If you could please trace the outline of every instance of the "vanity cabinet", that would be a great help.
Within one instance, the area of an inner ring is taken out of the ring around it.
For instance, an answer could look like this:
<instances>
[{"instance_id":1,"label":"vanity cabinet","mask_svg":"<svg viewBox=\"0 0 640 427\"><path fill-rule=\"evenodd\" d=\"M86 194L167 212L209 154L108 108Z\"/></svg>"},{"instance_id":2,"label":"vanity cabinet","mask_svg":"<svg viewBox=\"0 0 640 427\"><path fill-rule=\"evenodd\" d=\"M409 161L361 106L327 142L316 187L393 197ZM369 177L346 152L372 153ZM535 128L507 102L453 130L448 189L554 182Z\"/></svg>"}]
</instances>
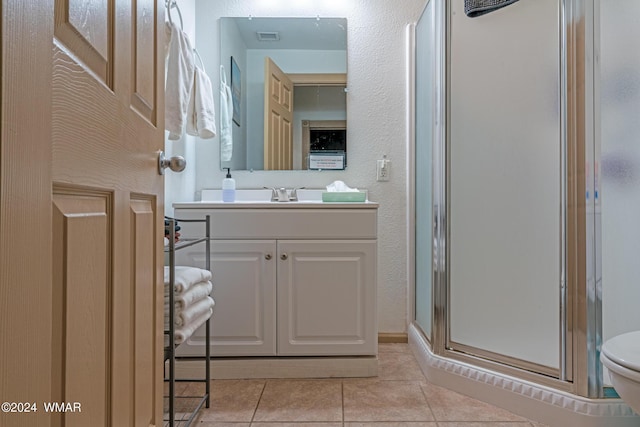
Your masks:
<instances>
[{"instance_id":1,"label":"vanity cabinet","mask_svg":"<svg viewBox=\"0 0 640 427\"><path fill-rule=\"evenodd\" d=\"M277 290L277 346L279 355L336 355L340 354L357 355L376 353L377 335L375 324L375 272L376 242L369 240L286 240L278 241Z\"/></svg>"},{"instance_id":2,"label":"vanity cabinet","mask_svg":"<svg viewBox=\"0 0 640 427\"><path fill-rule=\"evenodd\" d=\"M175 217L187 219L211 215L211 265L214 287L212 294L215 304L211 327L211 355L216 356L356 356L375 355L377 351L376 297L377 203L342 204L293 203L285 207L277 204L254 204L184 203L175 205ZM195 356L204 354L204 330L195 332L191 340L179 347L179 356ZM198 265L204 257L204 247L195 246L189 251L183 251L178 262L183 265ZM185 224L181 231L183 238L191 238L189 224Z\"/></svg>"},{"instance_id":3,"label":"vanity cabinet","mask_svg":"<svg viewBox=\"0 0 640 427\"><path fill-rule=\"evenodd\" d=\"M210 247L210 263L213 276L214 289L211 294L214 299L215 321L211 321L210 334L211 356L272 356L276 354L276 265L275 260L276 240L230 240L212 239ZM205 338L205 330L201 328L193 334L192 338L182 345L176 353L180 356L200 356L204 354ZM196 265L203 262L205 256L204 245L195 245L176 255L178 265Z\"/></svg>"}]
</instances>

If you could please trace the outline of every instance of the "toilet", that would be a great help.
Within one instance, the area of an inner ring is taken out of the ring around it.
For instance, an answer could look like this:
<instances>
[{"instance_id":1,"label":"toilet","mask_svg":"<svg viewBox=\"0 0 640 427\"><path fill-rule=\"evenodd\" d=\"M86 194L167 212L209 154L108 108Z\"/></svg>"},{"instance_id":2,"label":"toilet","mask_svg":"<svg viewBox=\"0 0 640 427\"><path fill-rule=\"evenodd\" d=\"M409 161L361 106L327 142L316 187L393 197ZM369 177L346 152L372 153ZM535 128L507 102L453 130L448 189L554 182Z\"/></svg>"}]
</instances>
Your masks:
<instances>
[{"instance_id":1,"label":"toilet","mask_svg":"<svg viewBox=\"0 0 640 427\"><path fill-rule=\"evenodd\" d=\"M609 369L612 384L618 394L636 413L640 414L640 331L635 331L616 336L606 341L602 346L600 359L604 366Z\"/></svg>"}]
</instances>

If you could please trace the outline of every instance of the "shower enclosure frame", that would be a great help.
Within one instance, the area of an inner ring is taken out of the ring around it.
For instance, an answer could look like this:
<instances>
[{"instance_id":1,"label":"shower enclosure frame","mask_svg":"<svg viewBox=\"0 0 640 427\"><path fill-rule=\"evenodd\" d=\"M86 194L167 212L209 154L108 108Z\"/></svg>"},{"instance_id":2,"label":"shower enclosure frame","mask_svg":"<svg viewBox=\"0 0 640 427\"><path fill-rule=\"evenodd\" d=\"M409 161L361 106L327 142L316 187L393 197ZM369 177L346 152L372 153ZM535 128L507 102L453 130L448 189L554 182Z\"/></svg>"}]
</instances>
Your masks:
<instances>
[{"instance_id":1,"label":"shower enclosure frame","mask_svg":"<svg viewBox=\"0 0 640 427\"><path fill-rule=\"evenodd\" d=\"M551 371L535 364L475 348L471 355L460 344L453 346L450 337L450 248L447 244L451 237L450 223L451 189L450 163L451 159L450 87L451 29L451 3L443 0L429 0L426 5L433 4L436 16L436 57L434 111L432 182L433 239L431 331L427 340L435 355L504 374L587 398L603 397L602 367L598 359L602 333L601 284L596 258L600 252L596 220L594 199L584 197L595 192L595 166L598 159L599 115L598 104L599 0L558 0L560 45L559 71L560 79L560 184L560 237L560 275L558 282L560 333L559 369ZM408 321L415 324L415 244L415 165L412 161L415 143L415 119L409 114L408 124L409 152L409 170L408 193L410 202L409 223L409 253L408 274L410 286L408 312ZM408 93L415 94L415 61L411 58L415 51L415 29L408 30ZM415 100L410 94L408 101L409 111L413 111Z\"/></svg>"}]
</instances>

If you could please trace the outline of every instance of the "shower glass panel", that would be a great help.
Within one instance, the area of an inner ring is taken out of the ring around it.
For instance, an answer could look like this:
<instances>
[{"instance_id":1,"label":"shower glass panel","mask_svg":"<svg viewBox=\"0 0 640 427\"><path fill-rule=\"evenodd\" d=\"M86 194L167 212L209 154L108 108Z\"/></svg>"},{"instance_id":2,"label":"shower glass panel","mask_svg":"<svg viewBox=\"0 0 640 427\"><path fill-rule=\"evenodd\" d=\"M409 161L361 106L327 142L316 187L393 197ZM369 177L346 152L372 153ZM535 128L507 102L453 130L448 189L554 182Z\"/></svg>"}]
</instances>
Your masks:
<instances>
[{"instance_id":1,"label":"shower glass panel","mask_svg":"<svg viewBox=\"0 0 640 427\"><path fill-rule=\"evenodd\" d=\"M416 26L416 48L415 71L416 78L415 133L415 218L416 223L415 234L415 263L416 299L415 314L417 323L427 337L431 338L432 318L432 246L433 235L432 228L433 223L432 202L432 154L434 119L434 70L436 58L435 43L434 1L430 0Z\"/></svg>"},{"instance_id":2,"label":"shower glass panel","mask_svg":"<svg viewBox=\"0 0 640 427\"><path fill-rule=\"evenodd\" d=\"M602 306L602 331L603 341L625 332L640 330L640 292L638 258L640 251L640 120L640 52L637 47L640 36L640 2L636 0L600 0L600 47L601 51L600 110L601 121L600 144L600 175L601 179L600 206L596 203L596 216L601 212ZM605 370L604 383L610 383Z\"/></svg>"},{"instance_id":3,"label":"shower glass panel","mask_svg":"<svg viewBox=\"0 0 640 427\"><path fill-rule=\"evenodd\" d=\"M539 0L515 3L504 9L473 19L465 16L462 1L451 2L450 89L449 190L449 314L450 326L447 346L452 349L557 376L560 367L561 183L560 169L561 153L559 98L560 83L560 0Z\"/></svg>"}]
</instances>

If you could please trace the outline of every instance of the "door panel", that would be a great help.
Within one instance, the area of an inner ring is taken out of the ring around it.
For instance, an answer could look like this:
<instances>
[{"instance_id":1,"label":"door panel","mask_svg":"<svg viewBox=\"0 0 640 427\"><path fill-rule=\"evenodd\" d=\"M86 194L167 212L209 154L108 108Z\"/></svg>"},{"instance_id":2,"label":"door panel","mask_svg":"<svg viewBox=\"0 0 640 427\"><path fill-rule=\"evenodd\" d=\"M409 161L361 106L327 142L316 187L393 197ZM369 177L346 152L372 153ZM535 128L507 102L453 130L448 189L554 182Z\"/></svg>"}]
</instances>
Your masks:
<instances>
[{"instance_id":1,"label":"door panel","mask_svg":"<svg viewBox=\"0 0 640 427\"><path fill-rule=\"evenodd\" d=\"M156 59L156 52L154 48L154 43L156 39L156 27L153 19L154 13L154 0L137 0L136 3L135 15L133 21L134 28L132 34L134 38L134 54L135 62L133 68L134 76L133 81L134 85L133 89L132 104L135 109L152 124L156 124L157 114L157 102L155 90L158 76L155 69Z\"/></svg>"},{"instance_id":2,"label":"door panel","mask_svg":"<svg viewBox=\"0 0 640 427\"><path fill-rule=\"evenodd\" d=\"M131 244L133 251L133 260L134 282L131 288L133 305L133 322L131 326L133 334L134 350L134 389L133 412L136 426L152 426L156 402L150 392L156 385L156 378L162 374L155 363L157 342L163 338L159 334L153 335L148 332L157 329L153 326L159 321L163 321L163 316L158 317L154 309L157 305L154 277L155 227L154 199L133 195L131 202L131 221L132 225Z\"/></svg>"},{"instance_id":3,"label":"door panel","mask_svg":"<svg viewBox=\"0 0 640 427\"><path fill-rule=\"evenodd\" d=\"M109 394L111 367L108 357L112 348L111 331L112 283L109 271L112 267L110 233L112 218L110 210L110 194L79 189L75 190L55 188L53 198L53 244L54 264L53 287L53 377L53 400L59 402L81 402L82 412L61 413L53 416L64 420L63 425L71 427L78 426L110 426L110 411Z\"/></svg>"},{"instance_id":4,"label":"door panel","mask_svg":"<svg viewBox=\"0 0 640 427\"><path fill-rule=\"evenodd\" d=\"M55 26L54 33L55 37L69 47L78 58L103 82L110 87L113 64L112 37L113 7L114 0L102 1L70 0L55 0Z\"/></svg>"}]
</instances>

